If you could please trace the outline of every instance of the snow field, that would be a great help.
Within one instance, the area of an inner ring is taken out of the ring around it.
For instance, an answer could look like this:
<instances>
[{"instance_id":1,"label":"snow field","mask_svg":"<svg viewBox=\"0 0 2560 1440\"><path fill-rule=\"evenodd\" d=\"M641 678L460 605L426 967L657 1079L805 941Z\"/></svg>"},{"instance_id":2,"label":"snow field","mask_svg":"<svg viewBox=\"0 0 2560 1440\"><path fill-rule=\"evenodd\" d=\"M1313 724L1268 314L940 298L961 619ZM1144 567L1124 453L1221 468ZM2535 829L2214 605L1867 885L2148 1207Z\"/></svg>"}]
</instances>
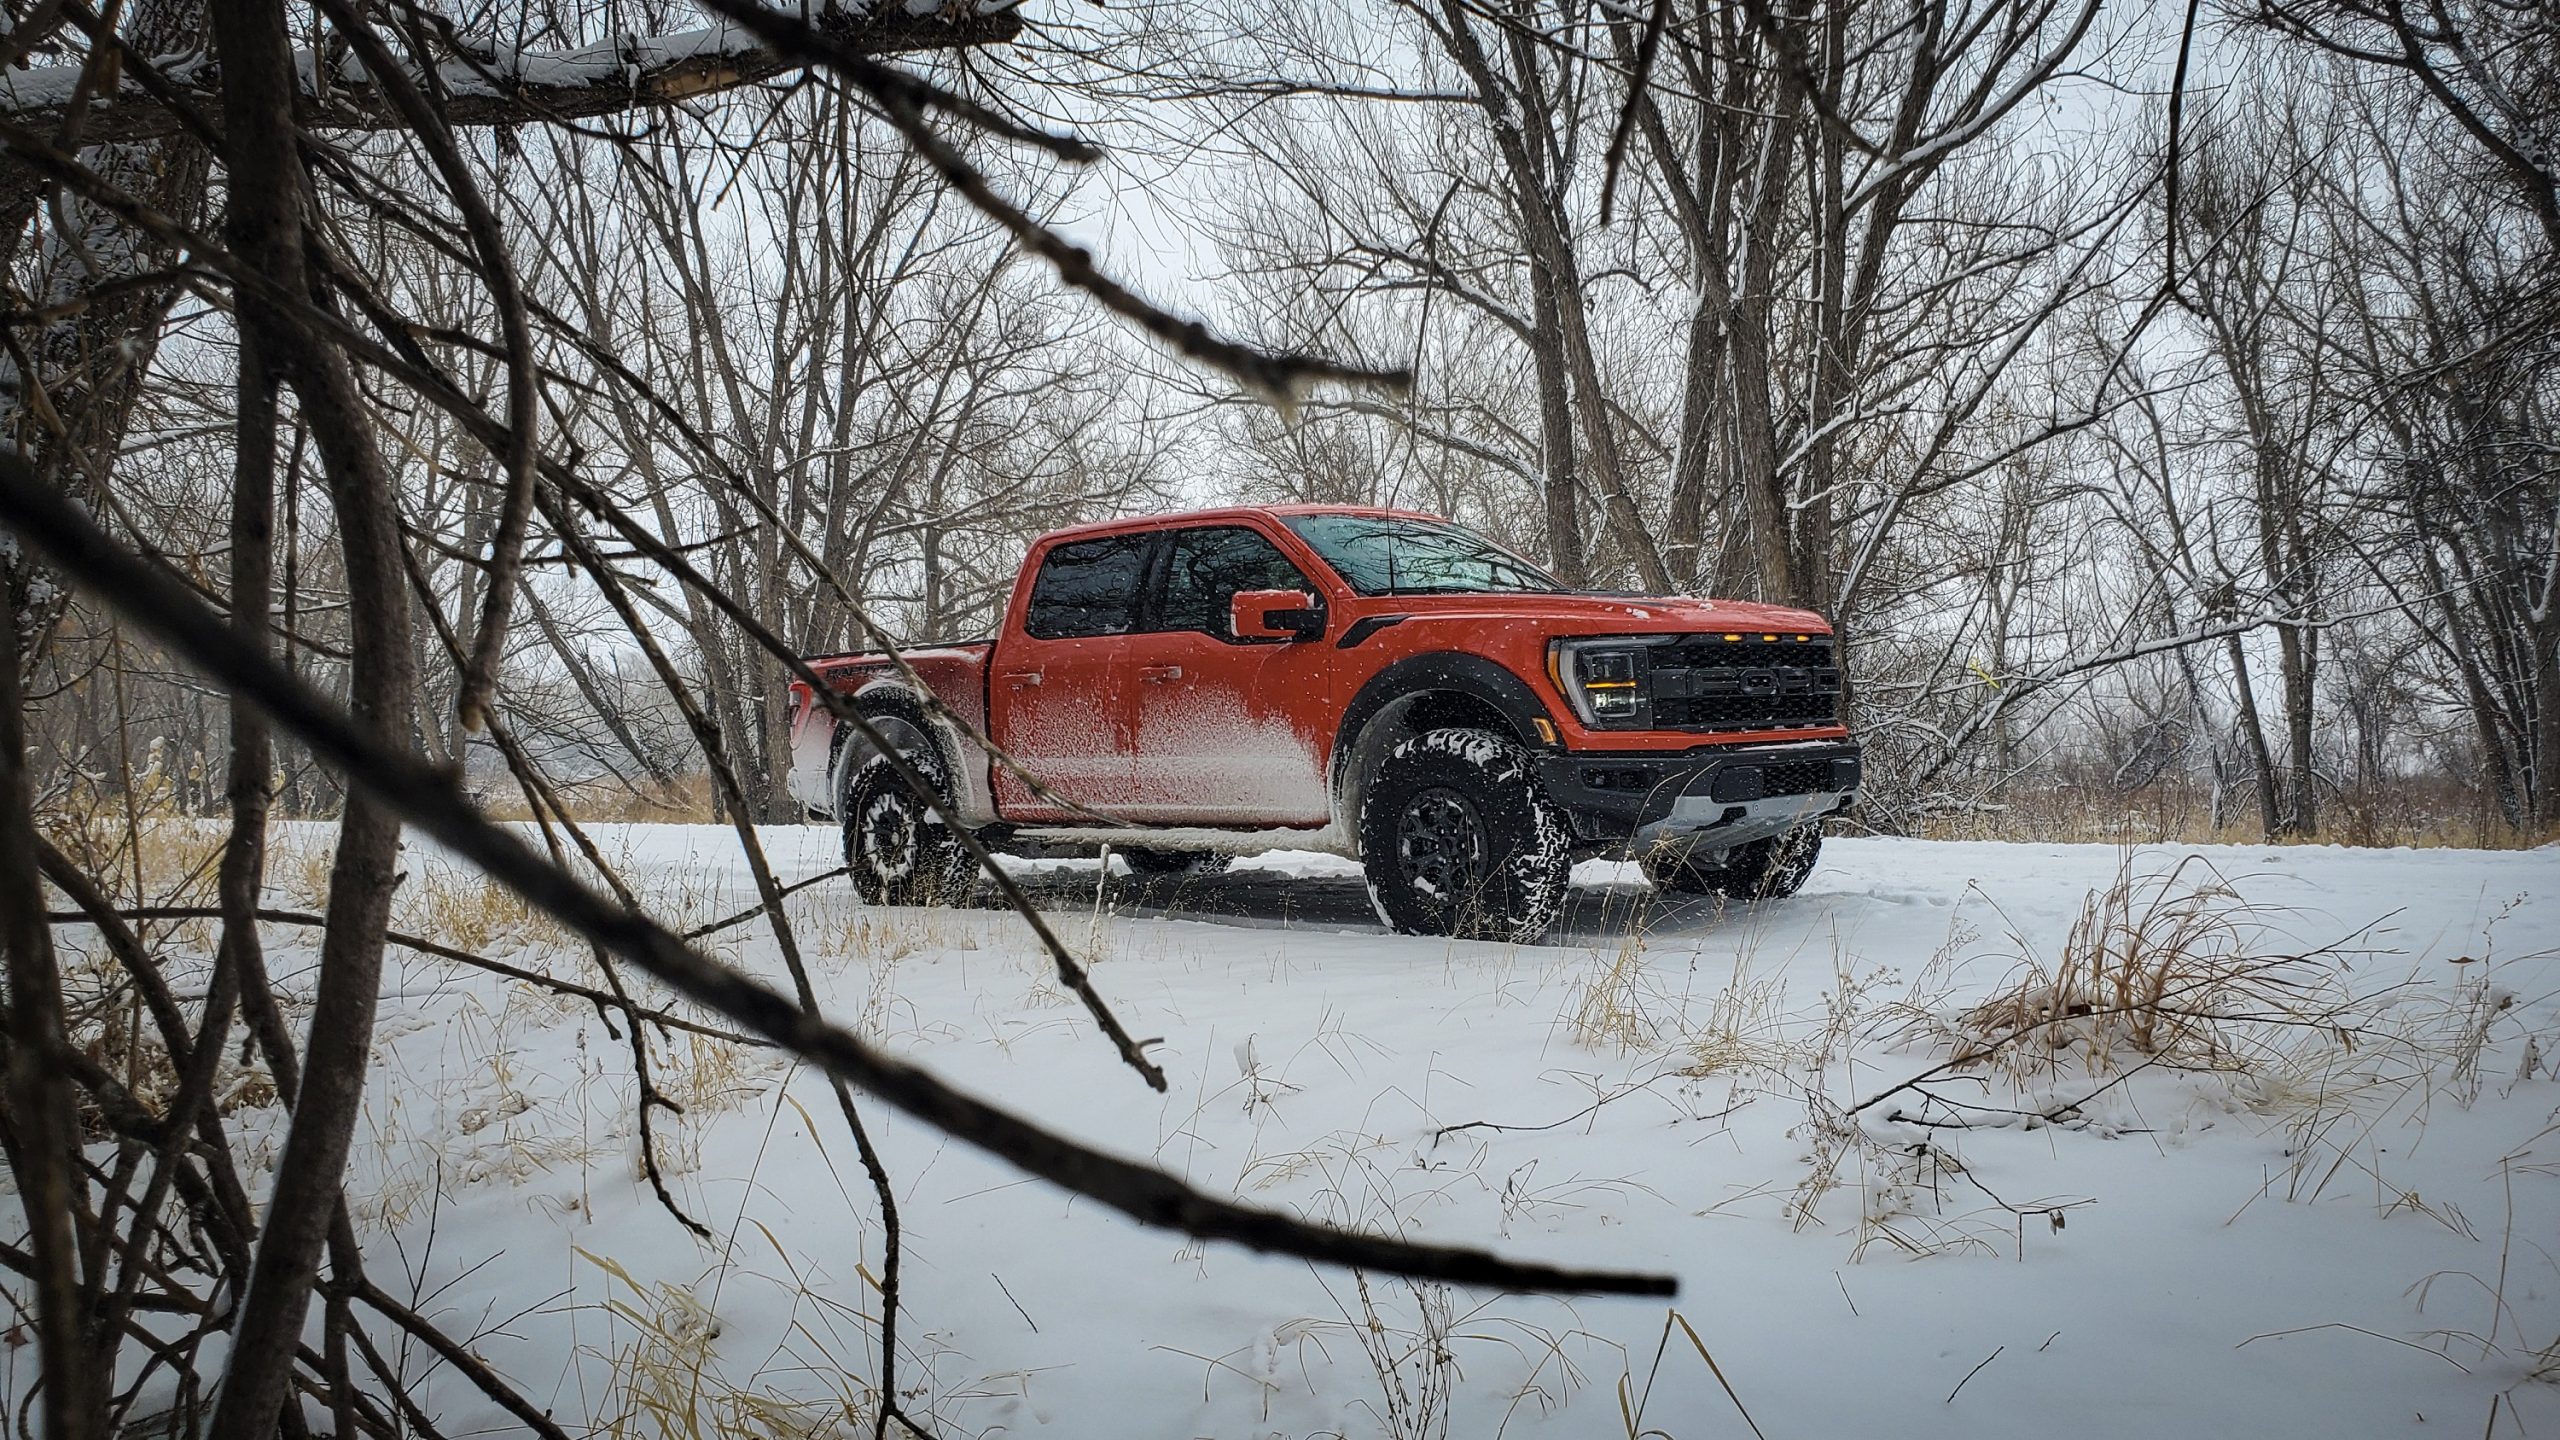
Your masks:
<instances>
[{"instance_id":1,"label":"snow field","mask_svg":"<svg viewBox=\"0 0 2560 1440\"><path fill-rule=\"evenodd\" d=\"M2545 1434L2560 1416L2552 1346L2560 1337L2559 867L2549 852L2161 849L1833 840L1803 895L1755 907L1659 906L1627 867L1586 864L1558 943L1526 948L1383 935L1347 861L1270 856L1166 899L1080 865L1023 865L1058 929L1174 1082L1161 1097L1118 1063L1010 914L867 908L837 881L795 896L792 914L830 1013L979 1094L1206 1187L1314 1217L1579 1264L1674 1271L1676 1303L1494 1295L1321 1269L1141 1229L869 1103L907 1226L900 1390L941 1435L1490 1436L1856 1436ZM359 1222L429 1310L572 1426L620 1436L867 1433L883 1235L828 1087L772 1052L679 1033L654 1037L657 1149L673 1199L713 1235L701 1241L659 1206L640 1170L631 1054L589 1005L404 951L396 955L353 1192ZM2136 920L2186 896L2184 944L2233 963L2169 1001L2227 1017L2191 1023L2176 1067L2130 1046L2116 1016L2056 1016L2060 1045L2030 1039L1854 1114L1847 1107L1983 1042L1992 1001L2042 1003L2085 908L2130 873ZM524 966L592 982L588 957L464 872L418 853L396 924ZM629 825L596 832L660 916L697 925L746 907L753 891L723 829ZM461 1434L498 1418L458 1377L414 1356L418 1398ZM783 826L763 835L786 881L837 863L832 830ZM732 961L786 984L768 932L750 922L704 942ZM309 965L315 934L271 931L280 978ZM2330 948L2291 967L2251 962Z\"/></svg>"}]
</instances>

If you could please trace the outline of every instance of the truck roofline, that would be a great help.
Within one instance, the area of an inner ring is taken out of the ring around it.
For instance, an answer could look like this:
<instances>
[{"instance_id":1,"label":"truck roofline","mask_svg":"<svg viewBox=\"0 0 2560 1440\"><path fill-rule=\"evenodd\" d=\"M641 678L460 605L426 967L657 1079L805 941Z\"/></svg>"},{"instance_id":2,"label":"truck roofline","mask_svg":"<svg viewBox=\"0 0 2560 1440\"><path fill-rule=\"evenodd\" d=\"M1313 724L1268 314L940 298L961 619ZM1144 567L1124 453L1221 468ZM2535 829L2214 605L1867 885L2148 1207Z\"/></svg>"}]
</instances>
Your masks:
<instances>
[{"instance_id":1,"label":"truck roofline","mask_svg":"<svg viewBox=\"0 0 2560 1440\"><path fill-rule=\"evenodd\" d=\"M1033 549L1052 541L1098 537L1135 531L1150 531L1195 523L1242 520L1259 517L1275 520L1314 515L1357 515L1447 523L1441 516L1389 506L1292 502L1284 503L1227 506L1089 522L1046 532L1032 542Z\"/></svg>"}]
</instances>

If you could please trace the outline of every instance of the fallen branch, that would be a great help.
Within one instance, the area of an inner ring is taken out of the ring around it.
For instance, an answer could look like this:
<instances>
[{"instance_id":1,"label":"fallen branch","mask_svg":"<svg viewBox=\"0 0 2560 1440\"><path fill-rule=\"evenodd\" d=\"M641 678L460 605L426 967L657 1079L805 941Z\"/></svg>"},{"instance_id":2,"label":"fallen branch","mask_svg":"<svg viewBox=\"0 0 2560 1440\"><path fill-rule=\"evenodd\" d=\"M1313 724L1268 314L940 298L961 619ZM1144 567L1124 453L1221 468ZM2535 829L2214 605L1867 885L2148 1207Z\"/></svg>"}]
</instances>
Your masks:
<instances>
[{"instance_id":1,"label":"fallen branch","mask_svg":"<svg viewBox=\"0 0 2560 1440\"><path fill-rule=\"evenodd\" d=\"M1676 1076L1678 1071L1659 1074L1642 1081L1629 1083L1601 1097L1579 1110L1558 1120L1532 1125L1513 1125L1481 1120L1439 1127L1433 1131L1433 1142L1453 1134L1475 1129L1486 1129L1500 1132L1533 1133L1560 1128L1591 1115L1613 1101L1650 1088L1664 1079ZM1738 1103L1717 1115L1697 1118L1717 1118L1741 1107Z\"/></svg>"},{"instance_id":2,"label":"fallen branch","mask_svg":"<svg viewBox=\"0 0 2560 1440\"><path fill-rule=\"evenodd\" d=\"M734 914L685 931L682 938L689 942L744 924L767 913L768 905L760 903ZM785 898L800 891L848 875L847 867L839 866L780 888L779 895Z\"/></svg>"}]
</instances>

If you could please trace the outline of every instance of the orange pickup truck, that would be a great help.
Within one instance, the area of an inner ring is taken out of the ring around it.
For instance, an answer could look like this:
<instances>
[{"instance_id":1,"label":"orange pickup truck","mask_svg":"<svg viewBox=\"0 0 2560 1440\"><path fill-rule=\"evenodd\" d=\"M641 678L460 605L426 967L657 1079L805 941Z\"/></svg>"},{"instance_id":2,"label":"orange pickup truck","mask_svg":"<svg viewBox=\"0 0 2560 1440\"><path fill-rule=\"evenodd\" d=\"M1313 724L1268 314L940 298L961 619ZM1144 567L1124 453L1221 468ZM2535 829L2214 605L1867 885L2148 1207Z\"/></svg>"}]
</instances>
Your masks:
<instances>
[{"instance_id":1,"label":"orange pickup truck","mask_svg":"<svg viewBox=\"0 0 2560 1440\"><path fill-rule=\"evenodd\" d=\"M1275 504L1066 528L1031 545L995 639L811 660L991 853L1088 855L1107 845L1141 873L1210 872L1237 855L1275 849L1326 849L1360 861L1381 919L1404 932L1535 939L1559 914L1574 859L1602 855L1636 859L1658 887L1756 897L1792 893L1814 866L1822 820L1854 803L1861 753L1841 722L1842 679L1829 625L1808 611L1741 602L1579 593L1479 535L1430 515L1370 508ZM975 884L974 862L937 814L858 733L795 681L792 785L812 813L840 822L855 884L875 903L955 900Z\"/></svg>"}]
</instances>

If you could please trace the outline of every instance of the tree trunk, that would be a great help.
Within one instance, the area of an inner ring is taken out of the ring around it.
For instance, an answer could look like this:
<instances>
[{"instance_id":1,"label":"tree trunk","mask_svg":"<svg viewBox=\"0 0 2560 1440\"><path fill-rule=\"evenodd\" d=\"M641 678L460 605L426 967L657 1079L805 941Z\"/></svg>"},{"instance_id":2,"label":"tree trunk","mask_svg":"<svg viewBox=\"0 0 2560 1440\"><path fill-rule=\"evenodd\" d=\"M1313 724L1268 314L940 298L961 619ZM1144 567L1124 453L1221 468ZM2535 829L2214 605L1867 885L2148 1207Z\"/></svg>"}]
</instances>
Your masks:
<instances>
[{"instance_id":1,"label":"tree trunk","mask_svg":"<svg viewBox=\"0 0 2560 1440\"><path fill-rule=\"evenodd\" d=\"M215 1440L264 1440L288 1402L292 1368L329 1229L339 1210L342 1180L367 1074L401 827L396 816L359 792L351 792L340 824L308 1039L290 1127L235 1329L230 1367L209 1431ZM416 682L396 500L353 375L336 348L296 327L273 305L247 302L237 309L257 351L290 376L320 455L338 523L350 622L350 712L356 724L386 746L411 745ZM216 0L211 15L222 67L231 209L225 237L243 263L286 295L320 302L306 269L302 207L309 192L293 118L294 69L283 10L277 0Z\"/></svg>"},{"instance_id":2,"label":"tree trunk","mask_svg":"<svg viewBox=\"0 0 2560 1440\"><path fill-rule=\"evenodd\" d=\"M1532 352L1540 410L1544 521L1550 567L1566 584L1580 586L1589 583L1589 569L1580 522L1576 448L1553 273L1534 255L1528 263L1533 303Z\"/></svg>"},{"instance_id":3,"label":"tree trunk","mask_svg":"<svg viewBox=\"0 0 2560 1440\"><path fill-rule=\"evenodd\" d=\"M2280 815L2275 764L2257 706L2241 636L2234 634L2226 639L2228 658L2234 681L2243 739L2247 746L2254 774L2262 832L2270 841L2280 835Z\"/></svg>"},{"instance_id":4,"label":"tree trunk","mask_svg":"<svg viewBox=\"0 0 2560 1440\"><path fill-rule=\"evenodd\" d=\"M2317 833L2317 804L2314 700L2316 691L2319 632L2309 627L2287 625L2279 630L2285 697L2289 771L2286 792L2285 834L2306 839Z\"/></svg>"},{"instance_id":5,"label":"tree trunk","mask_svg":"<svg viewBox=\"0 0 2560 1440\"><path fill-rule=\"evenodd\" d=\"M1631 493L1593 344L1578 265L1552 187L1561 188L1561 178L1548 175L1522 124L1555 123L1535 74L1535 46L1513 34L1518 94L1503 85L1474 32L1474 21L1458 0L1443 0L1441 32L1456 63L1466 72L1494 132L1505 167L1506 189L1531 254L1552 276L1557 328L1571 385L1571 400L1591 481L1600 494L1609 532L1644 587L1657 594L1671 590L1671 581Z\"/></svg>"}]
</instances>

